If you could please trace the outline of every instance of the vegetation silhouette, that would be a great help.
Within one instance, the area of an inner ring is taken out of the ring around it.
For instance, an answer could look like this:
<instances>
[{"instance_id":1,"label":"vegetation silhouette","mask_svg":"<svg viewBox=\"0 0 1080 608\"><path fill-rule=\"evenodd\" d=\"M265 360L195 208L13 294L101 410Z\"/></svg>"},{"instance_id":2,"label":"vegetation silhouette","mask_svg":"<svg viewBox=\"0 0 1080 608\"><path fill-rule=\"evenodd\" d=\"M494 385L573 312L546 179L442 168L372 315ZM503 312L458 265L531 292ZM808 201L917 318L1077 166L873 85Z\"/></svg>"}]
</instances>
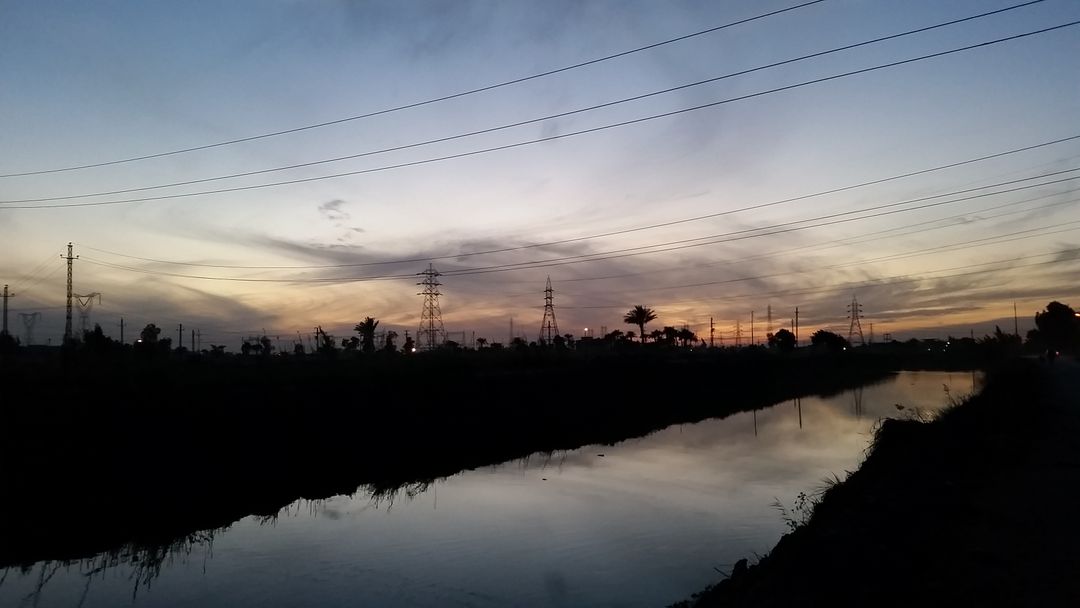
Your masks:
<instances>
[{"instance_id":1,"label":"vegetation silhouette","mask_svg":"<svg viewBox=\"0 0 1080 608\"><path fill-rule=\"evenodd\" d=\"M1048 304L1044 310L1035 314L1035 320L1036 328L1028 331L1028 341L1036 345L1039 351L1051 351L1072 354L1076 354L1080 343L1080 318L1072 307L1053 300Z\"/></svg>"},{"instance_id":2,"label":"vegetation silhouette","mask_svg":"<svg viewBox=\"0 0 1080 608\"><path fill-rule=\"evenodd\" d=\"M817 330L811 337L811 344L815 347L833 352L837 352L847 350L850 346L848 340L837 334L826 330Z\"/></svg>"},{"instance_id":3,"label":"vegetation silhouette","mask_svg":"<svg viewBox=\"0 0 1080 608\"><path fill-rule=\"evenodd\" d=\"M790 331L786 329L780 329L776 333L768 335L768 343L771 348L774 348L781 352L786 353L792 352L797 347L797 340L794 334Z\"/></svg>"},{"instance_id":4,"label":"vegetation silhouette","mask_svg":"<svg viewBox=\"0 0 1080 608\"><path fill-rule=\"evenodd\" d=\"M362 349L364 353L371 353L375 351L375 333L379 322L370 316L363 321L359 323L354 327L354 331L360 334L361 338Z\"/></svg>"},{"instance_id":5,"label":"vegetation silhouette","mask_svg":"<svg viewBox=\"0 0 1080 608\"><path fill-rule=\"evenodd\" d=\"M645 325L657 318L657 314L652 309L642 305L636 305L624 315L624 323L638 326L640 331L639 334L641 342L644 343L646 335L645 330Z\"/></svg>"}]
</instances>

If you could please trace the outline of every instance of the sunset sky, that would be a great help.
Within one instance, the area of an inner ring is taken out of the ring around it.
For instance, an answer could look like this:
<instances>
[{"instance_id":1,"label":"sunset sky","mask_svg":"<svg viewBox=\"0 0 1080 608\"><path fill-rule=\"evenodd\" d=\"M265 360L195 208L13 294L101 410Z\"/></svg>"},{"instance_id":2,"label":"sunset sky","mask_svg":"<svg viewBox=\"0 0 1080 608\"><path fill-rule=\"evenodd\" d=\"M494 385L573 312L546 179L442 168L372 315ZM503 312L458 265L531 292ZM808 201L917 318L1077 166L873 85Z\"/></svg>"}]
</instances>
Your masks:
<instances>
[{"instance_id":1,"label":"sunset sky","mask_svg":"<svg viewBox=\"0 0 1080 608\"><path fill-rule=\"evenodd\" d=\"M149 321L173 333L179 323L236 352L244 335L264 333L287 340L321 325L340 338L367 315L400 332L416 332L422 304L415 275L432 263L441 272L443 320L452 339L507 341L511 317L517 333L535 341L542 319L544 279L551 276L560 331L632 329L620 319L636 303L657 309L655 327L688 325L707 338L710 316L727 344L738 320L747 340L752 310L760 342L769 305L777 328L800 310L803 339L819 327L847 333L846 306L856 295L878 339L986 333L997 322L1010 332L1015 301L1023 331L1051 298L1080 305L1080 25L775 92L779 88L1080 21L1080 1L1048 0L960 23L593 110L563 114L1021 4L1001 1L827 0L616 58L447 100L395 109L579 64L798 5L801 0L709 2L373 2L268 0L255 2L0 2L0 284L11 284L11 332L23 334L19 313L41 312L34 342L59 341L64 325L66 243L75 242L74 290L103 294L91 320L116 337L123 316L130 340ZM65 169L173 152L385 111L376 115L270 137L105 166ZM216 178L356 155L360 157L226 179ZM860 185L1000 154L993 158L864 186ZM680 110L677 114L575 134ZM211 181L111 194L195 180Z\"/></svg>"}]
</instances>

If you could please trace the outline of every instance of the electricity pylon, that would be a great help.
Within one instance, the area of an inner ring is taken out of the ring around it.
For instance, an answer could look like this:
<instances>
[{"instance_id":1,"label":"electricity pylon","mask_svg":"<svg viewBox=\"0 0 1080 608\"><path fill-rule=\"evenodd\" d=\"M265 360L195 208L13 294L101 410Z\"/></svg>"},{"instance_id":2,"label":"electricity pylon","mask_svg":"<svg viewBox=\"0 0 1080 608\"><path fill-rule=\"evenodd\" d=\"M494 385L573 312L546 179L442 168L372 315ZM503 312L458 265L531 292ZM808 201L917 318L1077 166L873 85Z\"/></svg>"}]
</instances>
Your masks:
<instances>
[{"instance_id":1,"label":"electricity pylon","mask_svg":"<svg viewBox=\"0 0 1080 608\"><path fill-rule=\"evenodd\" d=\"M83 335L89 330L89 318L92 311L95 297L99 305L101 301L101 292L94 292L85 295L79 294L72 294L76 300L79 308L80 322L80 330Z\"/></svg>"},{"instance_id":2,"label":"electricity pylon","mask_svg":"<svg viewBox=\"0 0 1080 608\"><path fill-rule=\"evenodd\" d=\"M553 305L553 289L548 275L545 291L545 302L544 313L539 338L540 343L552 344L553 338L560 335L558 328Z\"/></svg>"},{"instance_id":3,"label":"electricity pylon","mask_svg":"<svg viewBox=\"0 0 1080 608\"><path fill-rule=\"evenodd\" d=\"M424 300L418 332L418 345L425 350L433 350L442 344L445 340L445 331L441 315L439 300L440 292L438 288L441 284L437 279L440 274L429 262L429 269L417 274L426 278L416 285L423 286L423 291L416 294L424 296Z\"/></svg>"},{"instance_id":4,"label":"electricity pylon","mask_svg":"<svg viewBox=\"0 0 1080 608\"><path fill-rule=\"evenodd\" d=\"M848 339L849 343L854 344L853 338L857 334L860 345L865 345L865 339L861 325L861 317L862 307L857 301L854 295L852 301L848 306L848 316L850 320Z\"/></svg>"}]
</instances>

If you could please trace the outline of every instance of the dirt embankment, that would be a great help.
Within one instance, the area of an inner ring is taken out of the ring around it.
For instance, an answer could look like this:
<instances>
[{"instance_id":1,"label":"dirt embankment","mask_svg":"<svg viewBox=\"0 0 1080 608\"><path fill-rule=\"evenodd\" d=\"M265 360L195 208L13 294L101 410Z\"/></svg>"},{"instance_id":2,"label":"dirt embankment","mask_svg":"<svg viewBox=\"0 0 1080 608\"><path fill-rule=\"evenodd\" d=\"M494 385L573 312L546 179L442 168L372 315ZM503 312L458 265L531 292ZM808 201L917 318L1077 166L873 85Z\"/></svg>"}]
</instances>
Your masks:
<instances>
[{"instance_id":1,"label":"dirt embankment","mask_svg":"<svg viewBox=\"0 0 1080 608\"><path fill-rule=\"evenodd\" d=\"M865 464L845 481L826 492L808 523L783 538L771 553L755 565L739 564L732 576L680 605L698 607L731 606L1051 606L1080 605L1080 526L1080 365L1060 360L1053 367L1024 363L992 377L984 392L929 423L898 419L882 424Z\"/></svg>"}]
</instances>

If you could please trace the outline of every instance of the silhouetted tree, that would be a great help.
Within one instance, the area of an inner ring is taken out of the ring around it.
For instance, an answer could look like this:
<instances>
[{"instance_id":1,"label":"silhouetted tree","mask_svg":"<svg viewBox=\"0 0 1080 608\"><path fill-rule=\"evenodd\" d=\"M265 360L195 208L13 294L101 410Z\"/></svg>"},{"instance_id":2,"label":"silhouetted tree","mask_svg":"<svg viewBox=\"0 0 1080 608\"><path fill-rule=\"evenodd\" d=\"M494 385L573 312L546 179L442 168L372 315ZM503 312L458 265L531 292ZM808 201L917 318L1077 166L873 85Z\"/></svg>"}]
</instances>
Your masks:
<instances>
[{"instance_id":1,"label":"silhouetted tree","mask_svg":"<svg viewBox=\"0 0 1080 608\"><path fill-rule=\"evenodd\" d=\"M264 355L269 356L274 349L273 342L269 337L264 335L259 340L259 344L261 347L260 352Z\"/></svg>"},{"instance_id":2,"label":"silhouetted tree","mask_svg":"<svg viewBox=\"0 0 1080 608\"><path fill-rule=\"evenodd\" d=\"M1047 348L1058 351L1069 352L1075 352L1080 342L1080 321L1075 310L1068 306L1057 301L1053 301L1048 304L1043 312L1036 313L1035 320L1038 331L1038 337Z\"/></svg>"},{"instance_id":3,"label":"silhouetted tree","mask_svg":"<svg viewBox=\"0 0 1080 608\"><path fill-rule=\"evenodd\" d=\"M386 332L384 340L383 351L392 353L396 351L396 346L394 342L398 335L396 331L391 330Z\"/></svg>"},{"instance_id":4,"label":"silhouetted tree","mask_svg":"<svg viewBox=\"0 0 1080 608\"><path fill-rule=\"evenodd\" d=\"M652 309L642 305L636 305L624 315L624 323L638 326L640 330L641 341L644 342L645 338L645 325L658 317Z\"/></svg>"},{"instance_id":5,"label":"silhouetted tree","mask_svg":"<svg viewBox=\"0 0 1080 608\"><path fill-rule=\"evenodd\" d=\"M305 350L304 345L300 342L294 343L293 351L294 355L305 355Z\"/></svg>"},{"instance_id":6,"label":"silhouetted tree","mask_svg":"<svg viewBox=\"0 0 1080 608\"><path fill-rule=\"evenodd\" d=\"M358 350L361 343L359 338L355 336L351 336L350 338L342 338L341 343L342 349L348 352L354 352Z\"/></svg>"},{"instance_id":7,"label":"silhouetted tree","mask_svg":"<svg viewBox=\"0 0 1080 608\"><path fill-rule=\"evenodd\" d=\"M849 347L848 341L840 335L824 330L819 330L811 336L811 344L816 347L825 349L836 352L844 350Z\"/></svg>"},{"instance_id":8,"label":"silhouetted tree","mask_svg":"<svg viewBox=\"0 0 1080 608\"><path fill-rule=\"evenodd\" d=\"M148 323L140 333L140 339L143 343L154 344L158 342L161 331L154 323Z\"/></svg>"},{"instance_id":9,"label":"silhouetted tree","mask_svg":"<svg viewBox=\"0 0 1080 608\"><path fill-rule=\"evenodd\" d=\"M415 342L413 336L406 336L406 338L402 348L403 352L407 354L415 352Z\"/></svg>"},{"instance_id":10,"label":"silhouetted tree","mask_svg":"<svg viewBox=\"0 0 1080 608\"><path fill-rule=\"evenodd\" d=\"M688 328L682 328L677 332L676 336L682 343L682 347L687 347L691 342L695 341L697 337L695 333Z\"/></svg>"},{"instance_id":11,"label":"silhouetted tree","mask_svg":"<svg viewBox=\"0 0 1080 608\"><path fill-rule=\"evenodd\" d=\"M370 316L363 321L355 326L354 330L360 334L362 345L362 351L369 354L375 350L375 332L379 322Z\"/></svg>"},{"instance_id":12,"label":"silhouetted tree","mask_svg":"<svg viewBox=\"0 0 1080 608\"><path fill-rule=\"evenodd\" d=\"M1007 356L1014 356L1019 354L1021 350L1021 338L1016 335L1003 332L999 326L995 326L995 333L991 336L987 336L977 341L977 343L984 355L993 360L1003 358Z\"/></svg>"},{"instance_id":13,"label":"silhouetted tree","mask_svg":"<svg viewBox=\"0 0 1080 608\"><path fill-rule=\"evenodd\" d=\"M479 349L483 349L484 347L487 343L487 339L482 337L478 337L480 338L476 338L476 342L478 350Z\"/></svg>"},{"instance_id":14,"label":"silhouetted tree","mask_svg":"<svg viewBox=\"0 0 1080 608\"><path fill-rule=\"evenodd\" d=\"M622 331L617 329L610 332L603 336L603 339L607 341L616 342L623 340L625 337L625 333Z\"/></svg>"},{"instance_id":15,"label":"silhouetted tree","mask_svg":"<svg viewBox=\"0 0 1080 608\"><path fill-rule=\"evenodd\" d=\"M781 329L774 334L770 334L768 340L769 346L774 348L781 352L790 352L794 350L796 346L796 339L793 333L786 329Z\"/></svg>"},{"instance_id":16,"label":"silhouetted tree","mask_svg":"<svg viewBox=\"0 0 1080 608\"><path fill-rule=\"evenodd\" d=\"M95 324L93 331L85 331L83 337L83 348L87 351L95 354L102 355L107 353L113 349L116 344L113 340L104 334L100 324Z\"/></svg>"}]
</instances>

